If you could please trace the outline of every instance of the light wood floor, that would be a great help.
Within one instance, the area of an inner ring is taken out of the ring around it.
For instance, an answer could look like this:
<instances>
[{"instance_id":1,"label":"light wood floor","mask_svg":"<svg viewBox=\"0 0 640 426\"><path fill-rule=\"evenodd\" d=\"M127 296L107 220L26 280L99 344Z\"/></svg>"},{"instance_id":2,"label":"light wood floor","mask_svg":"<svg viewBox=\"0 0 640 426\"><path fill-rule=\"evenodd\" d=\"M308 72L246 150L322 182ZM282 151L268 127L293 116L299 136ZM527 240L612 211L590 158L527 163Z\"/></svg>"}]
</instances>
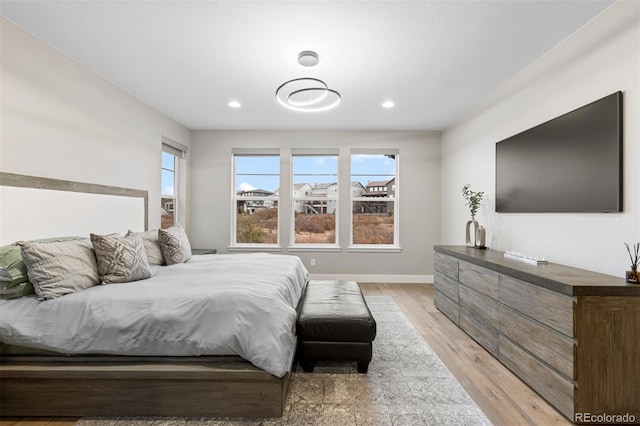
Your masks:
<instances>
[{"instance_id":1,"label":"light wood floor","mask_svg":"<svg viewBox=\"0 0 640 426\"><path fill-rule=\"evenodd\" d=\"M432 284L360 284L365 295L386 295L391 296L423 338L440 358L472 398L495 425L571 425L569 421L538 395L440 312L434 307L434 288Z\"/></svg>"},{"instance_id":2,"label":"light wood floor","mask_svg":"<svg viewBox=\"0 0 640 426\"><path fill-rule=\"evenodd\" d=\"M495 425L570 425L569 421L489 354L435 308L433 300L434 294L433 285L417 284L385 284L368 283L360 285L365 295L384 295L391 296L425 340L445 364L473 399ZM0 421L1 426L19 425L62 426L74 424L77 418L5 418Z\"/></svg>"}]
</instances>

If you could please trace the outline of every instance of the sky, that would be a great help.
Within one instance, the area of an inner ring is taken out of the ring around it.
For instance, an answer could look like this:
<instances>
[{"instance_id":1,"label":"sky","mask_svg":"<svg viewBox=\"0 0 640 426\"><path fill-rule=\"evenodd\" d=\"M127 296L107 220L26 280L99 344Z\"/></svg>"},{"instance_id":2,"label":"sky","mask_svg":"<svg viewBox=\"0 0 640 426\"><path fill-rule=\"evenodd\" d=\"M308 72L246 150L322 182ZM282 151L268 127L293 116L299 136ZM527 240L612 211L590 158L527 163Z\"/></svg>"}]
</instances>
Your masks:
<instances>
[{"instance_id":1,"label":"sky","mask_svg":"<svg viewBox=\"0 0 640 426\"><path fill-rule=\"evenodd\" d=\"M162 167L161 190L161 194L174 196L174 177L175 165L175 157L168 153L162 151Z\"/></svg>"},{"instance_id":2,"label":"sky","mask_svg":"<svg viewBox=\"0 0 640 426\"><path fill-rule=\"evenodd\" d=\"M280 187L280 158L276 156L236 156L236 190L264 189L272 192ZM293 163L293 183L308 183L312 186L317 183L332 183L338 181L338 171L337 156L294 156ZM389 180L395 176L395 160L382 155L351 155L351 181L359 181L365 186L370 181L376 181Z\"/></svg>"},{"instance_id":3,"label":"sky","mask_svg":"<svg viewBox=\"0 0 640 426\"><path fill-rule=\"evenodd\" d=\"M273 192L280 187L280 158L276 156L236 156L236 190L264 189ZM332 183L338 181L338 165L336 156L295 156L293 166L293 183L308 183L312 186L319 183ZM351 155L351 182L359 181L365 186L370 181L378 181L389 180L395 176L395 160L382 155ZM162 195L174 195L174 155L162 152Z\"/></svg>"}]
</instances>

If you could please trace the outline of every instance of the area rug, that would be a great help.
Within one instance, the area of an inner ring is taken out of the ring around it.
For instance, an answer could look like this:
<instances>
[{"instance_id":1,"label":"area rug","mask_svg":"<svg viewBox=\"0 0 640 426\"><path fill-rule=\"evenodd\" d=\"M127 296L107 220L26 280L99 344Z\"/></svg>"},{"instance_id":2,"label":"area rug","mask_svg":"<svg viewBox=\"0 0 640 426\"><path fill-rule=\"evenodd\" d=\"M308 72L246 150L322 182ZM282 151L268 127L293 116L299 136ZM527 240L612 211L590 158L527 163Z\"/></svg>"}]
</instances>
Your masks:
<instances>
[{"instance_id":1,"label":"area rug","mask_svg":"<svg viewBox=\"0 0 640 426\"><path fill-rule=\"evenodd\" d=\"M199 426L232 425L393 425L491 425L488 419L422 338L390 297L386 296L367 296L367 303L377 323L377 335L373 345L373 358L367 375L357 373L355 364L317 364L313 373L304 373L298 368L293 372L284 417L273 419L130 417L108 418L100 417L84 418L75 424L81 426Z\"/></svg>"}]
</instances>

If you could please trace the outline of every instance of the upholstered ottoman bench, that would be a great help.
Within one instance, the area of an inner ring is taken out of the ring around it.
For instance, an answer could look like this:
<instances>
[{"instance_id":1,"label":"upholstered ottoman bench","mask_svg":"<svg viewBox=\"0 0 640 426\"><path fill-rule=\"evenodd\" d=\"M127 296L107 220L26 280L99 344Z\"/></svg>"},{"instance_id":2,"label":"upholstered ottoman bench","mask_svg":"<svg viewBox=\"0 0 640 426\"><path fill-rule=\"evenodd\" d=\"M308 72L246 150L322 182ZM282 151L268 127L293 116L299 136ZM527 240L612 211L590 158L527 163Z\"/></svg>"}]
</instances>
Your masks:
<instances>
[{"instance_id":1,"label":"upholstered ottoman bench","mask_svg":"<svg viewBox=\"0 0 640 426\"><path fill-rule=\"evenodd\" d=\"M308 283L297 321L298 351L299 363L305 372L313 372L315 361L332 361L357 362L358 373L366 373L372 357L372 343L376 335L376 322L371 314L360 289L357 283L353 281L312 281Z\"/></svg>"}]
</instances>

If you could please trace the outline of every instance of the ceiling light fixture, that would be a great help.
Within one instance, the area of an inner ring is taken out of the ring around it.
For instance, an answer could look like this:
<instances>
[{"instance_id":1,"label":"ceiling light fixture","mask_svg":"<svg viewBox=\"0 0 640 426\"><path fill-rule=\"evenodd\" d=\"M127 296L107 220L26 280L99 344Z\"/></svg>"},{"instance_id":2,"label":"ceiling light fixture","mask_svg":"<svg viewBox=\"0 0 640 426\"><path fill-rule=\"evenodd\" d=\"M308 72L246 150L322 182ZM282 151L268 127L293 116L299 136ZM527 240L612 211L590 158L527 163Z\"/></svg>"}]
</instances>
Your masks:
<instances>
[{"instance_id":1,"label":"ceiling light fixture","mask_svg":"<svg viewBox=\"0 0 640 426\"><path fill-rule=\"evenodd\" d=\"M395 104L393 101L389 100L388 100L381 104L381 106L386 109L394 108Z\"/></svg>"},{"instance_id":2,"label":"ceiling light fixture","mask_svg":"<svg viewBox=\"0 0 640 426\"><path fill-rule=\"evenodd\" d=\"M275 93L277 101L283 106L289 109L300 112L317 112L326 111L335 107L341 102L341 96L339 92L331 88L321 79L309 77L291 79L282 84L277 88ZM315 66L318 62L318 56L316 52L310 51L302 51L298 56L298 62L302 65L308 67Z\"/></svg>"},{"instance_id":3,"label":"ceiling light fixture","mask_svg":"<svg viewBox=\"0 0 640 426\"><path fill-rule=\"evenodd\" d=\"M317 53L313 51L303 51L299 53L298 57L298 61L300 65L307 67L312 67L318 64L319 60L319 57Z\"/></svg>"},{"instance_id":4,"label":"ceiling light fixture","mask_svg":"<svg viewBox=\"0 0 640 426\"><path fill-rule=\"evenodd\" d=\"M242 106L241 103L235 100L233 100L228 102L228 106L232 108L237 109L241 107Z\"/></svg>"},{"instance_id":5,"label":"ceiling light fixture","mask_svg":"<svg viewBox=\"0 0 640 426\"><path fill-rule=\"evenodd\" d=\"M281 105L290 109L301 112L319 112L328 110L337 106L341 101L341 95L336 90L330 89L325 82L317 78L305 77L287 81L278 87L276 91L276 98Z\"/></svg>"}]
</instances>

